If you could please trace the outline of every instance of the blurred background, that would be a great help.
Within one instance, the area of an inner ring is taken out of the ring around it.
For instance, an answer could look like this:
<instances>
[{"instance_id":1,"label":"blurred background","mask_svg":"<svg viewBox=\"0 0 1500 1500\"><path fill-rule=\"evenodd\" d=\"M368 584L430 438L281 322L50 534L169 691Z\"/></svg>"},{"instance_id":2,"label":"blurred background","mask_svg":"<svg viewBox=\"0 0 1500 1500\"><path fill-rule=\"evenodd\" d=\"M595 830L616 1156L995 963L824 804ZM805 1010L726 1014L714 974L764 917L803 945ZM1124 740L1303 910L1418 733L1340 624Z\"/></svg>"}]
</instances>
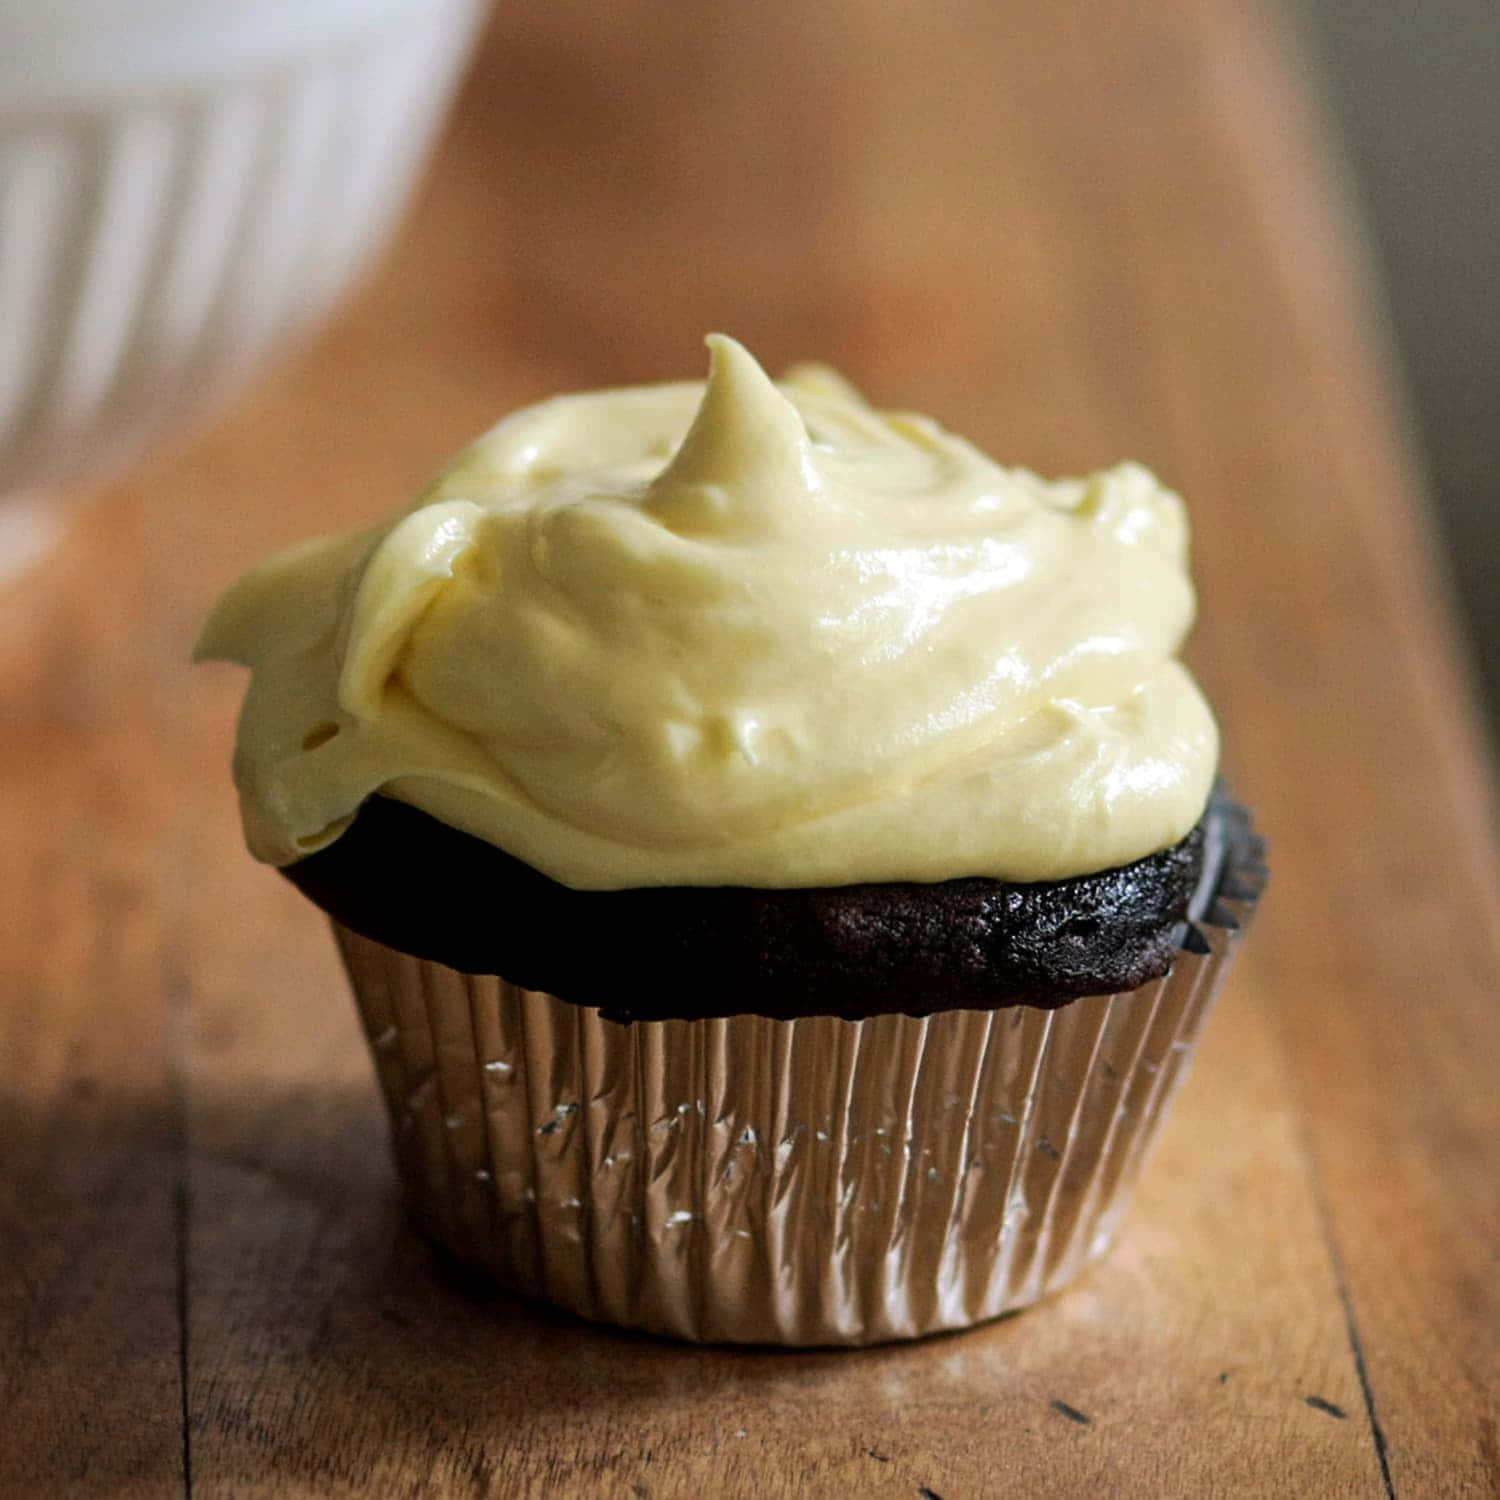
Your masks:
<instances>
[{"instance_id":1,"label":"blurred background","mask_svg":"<svg viewBox=\"0 0 1500 1500\"><path fill-rule=\"evenodd\" d=\"M1500 741L1500 258L1500 6L1493 0L1439 0L1423 5L1386 4L1379 0L1303 0L1306 36L1345 144L1387 299L1455 581L1487 698L1492 746Z\"/></svg>"},{"instance_id":2,"label":"blurred background","mask_svg":"<svg viewBox=\"0 0 1500 1500\"><path fill-rule=\"evenodd\" d=\"M701 367L701 330L729 326L773 365L816 352L860 377L898 347L903 388L871 390L876 400L919 403L1013 459L1054 470L1107 461L1126 450L1170 471L1170 442L1128 392L1137 359L1128 268L1060 298L1056 271L1030 251L1176 212L1175 172L1192 172L1153 82L1168 67L1237 112L1280 107L1255 97L1255 79L1215 73L1209 22L1134 26L1115 56L1098 43L1107 8L939 5L917 17L880 0L811 7L563 1L482 6L481 0L239 0L208 8L187 0L0 2L0 493L0 554L41 550L48 519L36 499L107 476L202 413L219 410L276 353L319 325L381 252L416 183L465 233L445 238L425 270L432 312L483 305L488 318L453 327L455 422L557 385L674 376ZM1415 423L1493 728L1500 729L1500 276L1500 6L1491 1L1290 0L1291 9L1251 7L1243 48L1256 55L1255 27L1285 21L1309 66L1305 100L1324 103L1344 147L1411 395ZM1133 162L1159 148L1160 180L1120 182L1116 144L1084 129L1053 132L1046 178L1010 180L1030 119L1075 89L1106 90L1110 117ZM974 331L950 299L987 278L995 295L979 315L1022 373L1006 390L1003 423L965 373L955 330ZM477 41L484 84L460 95L448 157L484 165L490 190L457 204L423 167ZM1188 224L1163 229L1181 235L1186 275L1208 290L1228 249ZM996 98L994 58L1033 47L1051 69ZM430 253L410 219L399 257ZM956 269L950 288L930 276L934 253ZM1234 6L1213 6L1213 28L1240 26ZM509 358L526 372L513 394L498 373ZM779 60L797 52L799 88L788 89ZM853 159L883 162L881 175L846 171ZM1086 319L1060 341L1055 318ZM1091 353L1066 369L1063 344Z\"/></svg>"}]
</instances>

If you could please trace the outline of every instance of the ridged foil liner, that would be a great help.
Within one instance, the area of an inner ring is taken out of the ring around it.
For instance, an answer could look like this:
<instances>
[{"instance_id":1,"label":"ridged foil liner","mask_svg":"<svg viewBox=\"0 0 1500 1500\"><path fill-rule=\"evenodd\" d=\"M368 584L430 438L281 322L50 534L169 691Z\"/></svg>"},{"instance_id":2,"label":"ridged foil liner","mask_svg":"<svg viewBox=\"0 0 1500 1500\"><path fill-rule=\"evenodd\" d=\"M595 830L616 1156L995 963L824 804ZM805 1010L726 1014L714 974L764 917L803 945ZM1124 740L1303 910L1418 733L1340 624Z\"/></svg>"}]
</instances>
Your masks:
<instances>
[{"instance_id":1,"label":"ridged foil liner","mask_svg":"<svg viewBox=\"0 0 1500 1500\"><path fill-rule=\"evenodd\" d=\"M1140 1168L1258 897L1265 871L1245 813L1226 809L1240 837L1222 841L1169 975L1128 992L1036 1008L780 1021L754 1016L614 1024L593 1009L397 952L334 923L391 1115L396 1157L410 1203L428 1230L462 1260L491 1274L505 1287L597 1321L693 1340L790 1345L869 1344L961 1328L1027 1305L1064 1284L1111 1243Z\"/></svg>"}]
</instances>

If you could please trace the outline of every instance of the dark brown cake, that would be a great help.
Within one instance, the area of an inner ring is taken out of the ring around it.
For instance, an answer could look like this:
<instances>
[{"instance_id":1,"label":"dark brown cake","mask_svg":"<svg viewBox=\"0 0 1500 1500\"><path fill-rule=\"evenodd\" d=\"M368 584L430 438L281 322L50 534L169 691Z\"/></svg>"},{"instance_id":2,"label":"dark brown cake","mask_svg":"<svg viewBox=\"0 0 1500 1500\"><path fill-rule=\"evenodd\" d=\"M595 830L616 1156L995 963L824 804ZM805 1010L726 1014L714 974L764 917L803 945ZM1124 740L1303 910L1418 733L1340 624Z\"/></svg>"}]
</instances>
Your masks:
<instances>
[{"instance_id":1,"label":"dark brown cake","mask_svg":"<svg viewBox=\"0 0 1500 1500\"><path fill-rule=\"evenodd\" d=\"M1209 827L1227 816L1218 798L1182 842L1122 867L1052 882L1014 883L982 878L784 890L670 887L598 892L571 890L497 848L393 799L374 797L339 841L283 871L303 892L344 925L389 947L469 973L492 974L628 1021L749 1014L786 1018L810 1015L862 1016L1025 1005L1053 1008L1081 996L1127 991L1166 972L1183 941L1190 900L1202 877Z\"/></svg>"}]
</instances>

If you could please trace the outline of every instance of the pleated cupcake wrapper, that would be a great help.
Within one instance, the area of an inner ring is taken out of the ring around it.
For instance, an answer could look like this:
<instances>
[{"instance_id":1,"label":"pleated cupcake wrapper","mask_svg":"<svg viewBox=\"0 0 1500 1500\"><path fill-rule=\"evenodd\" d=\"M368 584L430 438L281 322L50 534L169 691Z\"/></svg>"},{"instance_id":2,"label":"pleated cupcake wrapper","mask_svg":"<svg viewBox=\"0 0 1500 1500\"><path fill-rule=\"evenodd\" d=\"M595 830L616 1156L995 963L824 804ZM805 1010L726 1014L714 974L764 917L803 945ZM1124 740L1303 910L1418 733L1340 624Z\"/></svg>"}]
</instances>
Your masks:
<instances>
[{"instance_id":1,"label":"pleated cupcake wrapper","mask_svg":"<svg viewBox=\"0 0 1500 1500\"><path fill-rule=\"evenodd\" d=\"M410 1201L428 1229L458 1256L514 1290L594 1320L695 1340L807 1345L871 1343L960 1328L1028 1304L1063 1284L1106 1248L1261 888L1260 847L1248 836L1199 903L1172 972L1133 991L1040 1009L780 1021L751 1016L621 1025L554 997L407 956L335 924L392 1118L396 1157Z\"/></svg>"}]
</instances>

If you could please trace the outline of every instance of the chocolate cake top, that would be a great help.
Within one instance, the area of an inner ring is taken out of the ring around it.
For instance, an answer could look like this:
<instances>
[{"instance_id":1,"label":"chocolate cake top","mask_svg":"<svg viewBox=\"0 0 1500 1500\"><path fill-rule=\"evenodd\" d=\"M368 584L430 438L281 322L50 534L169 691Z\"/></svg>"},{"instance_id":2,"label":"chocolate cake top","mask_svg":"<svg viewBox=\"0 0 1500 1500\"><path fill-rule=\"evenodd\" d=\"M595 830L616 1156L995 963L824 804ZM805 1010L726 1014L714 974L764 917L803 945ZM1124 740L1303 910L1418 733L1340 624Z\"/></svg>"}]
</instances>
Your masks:
<instances>
[{"instance_id":1,"label":"chocolate cake top","mask_svg":"<svg viewBox=\"0 0 1500 1500\"><path fill-rule=\"evenodd\" d=\"M694 1018L750 1013L782 1018L821 1014L847 1017L1025 1005L1053 1008L1083 996L1129 990L1167 971L1172 962L1223 806L1217 799L1187 838L1167 849L1114 869L1050 882L1016 883L973 877L929 884L896 883L776 890L740 887L660 887L601 892L570 889L488 843L403 804L377 795L365 803L343 838L282 871L309 897L343 925L391 947L468 973L487 974L599 1009L616 1020Z\"/></svg>"}]
</instances>

